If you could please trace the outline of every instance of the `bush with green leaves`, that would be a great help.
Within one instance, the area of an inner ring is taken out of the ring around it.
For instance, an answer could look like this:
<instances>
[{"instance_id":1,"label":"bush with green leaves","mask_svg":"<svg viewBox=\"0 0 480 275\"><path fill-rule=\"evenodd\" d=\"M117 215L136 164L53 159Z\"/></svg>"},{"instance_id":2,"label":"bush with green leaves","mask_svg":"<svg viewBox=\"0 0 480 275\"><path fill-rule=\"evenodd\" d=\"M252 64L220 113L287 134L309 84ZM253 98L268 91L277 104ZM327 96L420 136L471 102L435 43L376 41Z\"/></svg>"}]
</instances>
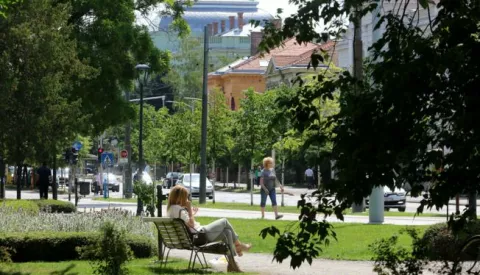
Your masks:
<instances>
[{"instance_id":1,"label":"bush with green leaves","mask_svg":"<svg viewBox=\"0 0 480 275\"><path fill-rule=\"evenodd\" d=\"M10 211L20 211L27 214L32 215L36 215L38 214L40 210L38 204L30 200L10 200L6 199L8 200L0 200L0 213L1 213L3 209L3 212L7 211L7 208Z\"/></svg>"},{"instance_id":2,"label":"bush with green leaves","mask_svg":"<svg viewBox=\"0 0 480 275\"><path fill-rule=\"evenodd\" d=\"M81 258L91 260L91 263L94 268L94 273L104 275L124 275L129 273L125 265L128 261L132 259L133 254L127 242L126 234L124 230L118 230L113 223L107 222L102 225L101 234L97 238L96 242L78 249L81 255Z\"/></svg>"},{"instance_id":3,"label":"bush with green leaves","mask_svg":"<svg viewBox=\"0 0 480 275\"><path fill-rule=\"evenodd\" d=\"M389 274L396 275L416 275L423 274L423 270L427 263L425 256L425 244L419 235L418 230L407 228L400 233L402 234L407 233L412 239L412 248L408 249L404 247L398 246L398 235L395 235L387 239L382 239L370 245L369 247L375 255L372 260L374 260L374 271L380 274L385 275Z\"/></svg>"},{"instance_id":4,"label":"bush with green leaves","mask_svg":"<svg viewBox=\"0 0 480 275\"><path fill-rule=\"evenodd\" d=\"M148 214L152 217L154 217L156 208L155 203L155 186L154 184L150 185L142 181L135 181L133 191L142 202L144 206L146 206L147 210L147 214Z\"/></svg>"},{"instance_id":5,"label":"bush with green leaves","mask_svg":"<svg viewBox=\"0 0 480 275\"><path fill-rule=\"evenodd\" d=\"M81 259L76 248L97 244L99 237L102 233L84 232L23 232L21 233L5 233L0 236L0 247L7 247L10 255L13 262L21 262L42 261L53 262L75 260ZM156 242L145 236L134 235L128 234L125 241L136 258L146 258L150 257L156 253ZM112 247L116 245L110 243Z\"/></svg>"},{"instance_id":6,"label":"bush with green leaves","mask_svg":"<svg viewBox=\"0 0 480 275\"><path fill-rule=\"evenodd\" d=\"M24 211L35 215L39 213L40 211L54 213L72 213L76 211L76 208L73 203L64 201L56 200L32 199L34 200L14 200L9 199L5 200L0 200L0 208L12 208L16 210L20 209Z\"/></svg>"},{"instance_id":7,"label":"bush with green leaves","mask_svg":"<svg viewBox=\"0 0 480 275\"><path fill-rule=\"evenodd\" d=\"M12 252L16 251L15 250L11 248L3 246L0 246L0 262L8 263L12 262L11 255L12 257Z\"/></svg>"},{"instance_id":8,"label":"bush with green leaves","mask_svg":"<svg viewBox=\"0 0 480 275\"><path fill-rule=\"evenodd\" d=\"M72 213L76 212L76 208L74 204L70 202L58 200L51 200L38 199L34 200L31 200L36 203L41 211L55 213Z\"/></svg>"},{"instance_id":9,"label":"bush with green leaves","mask_svg":"<svg viewBox=\"0 0 480 275\"><path fill-rule=\"evenodd\" d=\"M480 221L475 220L467 223L463 226L461 230L455 231L445 223L433 225L426 230L422 240L427 244L426 256L431 260L450 261L455 261L460 252L461 248L469 237L480 234Z\"/></svg>"}]
</instances>

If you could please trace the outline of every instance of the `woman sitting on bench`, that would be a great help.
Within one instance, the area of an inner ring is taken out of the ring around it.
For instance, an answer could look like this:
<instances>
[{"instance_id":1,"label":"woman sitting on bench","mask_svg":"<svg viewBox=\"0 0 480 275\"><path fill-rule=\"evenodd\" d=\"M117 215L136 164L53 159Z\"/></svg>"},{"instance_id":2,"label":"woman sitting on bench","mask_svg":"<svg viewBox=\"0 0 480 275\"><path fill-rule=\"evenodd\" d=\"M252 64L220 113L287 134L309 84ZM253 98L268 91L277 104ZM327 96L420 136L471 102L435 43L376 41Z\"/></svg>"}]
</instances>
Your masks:
<instances>
[{"instance_id":1,"label":"woman sitting on bench","mask_svg":"<svg viewBox=\"0 0 480 275\"><path fill-rule=\"evenodd\" d=\"M172 218L181 218L189 227L201 232L205 232L207 237L208 242L212 242L221 241L229 245L232 252L239 256L243 256L243 251L247 251L251 248L251 244L245 244L240 242L232 226L226 218L222 218L212 222L212 223L205 225L201 225L195 220L194 216L198 211L198 207L193 207L191 203L188 199L188 191L184 186L177 185L172 188L169 194L167 209L168 216ZM229 266L228 265L229 271L239 271L236 263L230 263L235 261L229 261Z\"/></svg>"}]
</instances>

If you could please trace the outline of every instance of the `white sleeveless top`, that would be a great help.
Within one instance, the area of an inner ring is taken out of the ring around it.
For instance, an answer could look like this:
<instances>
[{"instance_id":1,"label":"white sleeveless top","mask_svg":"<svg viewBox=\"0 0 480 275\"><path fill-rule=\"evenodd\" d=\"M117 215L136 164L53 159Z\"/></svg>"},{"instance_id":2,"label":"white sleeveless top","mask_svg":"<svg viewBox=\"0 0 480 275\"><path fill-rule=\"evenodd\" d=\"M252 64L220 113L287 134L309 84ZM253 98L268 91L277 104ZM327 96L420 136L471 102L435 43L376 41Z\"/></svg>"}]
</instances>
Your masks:
<instances>
[{"instance_id":1,"label":"white sleeveless top","mask_svg":"<svg viewBox=\"0 0 480 275\"><path fill-rule=\"evenodd\" d=\"M179 205L171 205L167 212L168 217L173 218L178 218L182 219L188 226L188 223L190 219L188 215L188 212L185 207L183 207ZM201 226L196 220L194 223L194 229L198 230Z\"/></svg>"}]
</instances>

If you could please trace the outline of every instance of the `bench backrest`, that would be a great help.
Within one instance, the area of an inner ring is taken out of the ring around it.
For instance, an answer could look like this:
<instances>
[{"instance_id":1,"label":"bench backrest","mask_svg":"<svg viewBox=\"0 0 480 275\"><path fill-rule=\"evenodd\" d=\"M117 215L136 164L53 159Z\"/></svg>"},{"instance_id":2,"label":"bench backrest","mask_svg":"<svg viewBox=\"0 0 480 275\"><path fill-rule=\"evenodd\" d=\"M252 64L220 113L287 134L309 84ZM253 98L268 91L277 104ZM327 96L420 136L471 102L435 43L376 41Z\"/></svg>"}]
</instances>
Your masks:
<instances>
[{"instance_id":1,"label":"bench backrest","mask_svg":"<svg viewBox=\"0 0 480 275\"><path fill-rule=\"evenodd\" d=\"M156 218L152 217L145 217L144 220L146 222L153 222L156 226L161 236L163 242L166 247L173 249L192 249L193 245L190 233L185 223L182 219L176 218L164 218L160 217Z\"/></svg>"}]
</instances>

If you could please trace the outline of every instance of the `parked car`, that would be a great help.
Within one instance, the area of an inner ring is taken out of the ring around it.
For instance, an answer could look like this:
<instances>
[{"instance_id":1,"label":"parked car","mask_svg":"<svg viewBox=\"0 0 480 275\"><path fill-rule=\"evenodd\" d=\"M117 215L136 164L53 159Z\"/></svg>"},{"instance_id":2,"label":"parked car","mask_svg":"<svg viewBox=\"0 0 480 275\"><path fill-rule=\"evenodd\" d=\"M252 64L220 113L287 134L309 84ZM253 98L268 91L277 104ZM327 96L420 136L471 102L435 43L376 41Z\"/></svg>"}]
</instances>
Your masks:
<instances>
[{"instance_id":1,"label":"parked car","mask_svg":"<svg viewBox=\"0 0 480 275\"><path fill-rule=\"evenodd\" d=\"M116 176L112 173L103 173L102 177L103 181L105 179L107 179L108 186L109 190L112 190L112 192L119 192L120 188L120 184L118 181ZM97 178L96 176L95 180L91 186L91 191L94 192L95 192L95 185L96 187L99 183ZM102 183L101 183L102 185L104 184Z\"/></svg>"},{"instance_id":2,"label":"parked car","mask_svg":"<svg viewBox=\"0 0 480 275\"><path fill-rule=\"evenodd\" d=\"M186 173L181 175L179 179L177 180L176 184L184 186L190 193L192 197L198 197L200 192L200 174L196 173ZM208 199L213 199L213 185L209 179L207 177L206 182L206 196L210 198ZM190 187L191 185L191 189L190 191Z\"/></svg>"},{"instance_id":3,"label":"parked car","mask_svg":"<svg viewBox=\"0 0 480 275\"><path fill-rule=\"evenodd\" d=\"M391 210L389 209L395 208L399 210L397 211L404 212L405 212L406 208L406 192L404 189L400 188L396 188L392 191L389 187L385 186L384 187L384 207L386 211ZM367 198L366 201L366 206L368 209L369 203L369 198Z\"/></svg>"},{"instance_id":4,"label":"parked car","mask_svg":"<svg viewBox=\"0 0 480 275\"><path fill-rule=\"evenodd\" d=\"M153 181L151 177L148 172L144 171L143 170L142 178L141 180L147 184L148 185L154 184L153 183ZM134 173L132 178L135 180L137 176L137 172Z\"/></svg>"},{"instance_id":5,"label":"parked car","mask_svg":"<svg viewBox=\"0 0 480 275\"><path fill-rule=\"evenodd\" d=\"M182 174L178 172L168 172L164 181L164 186L168 187L166 188L172 188L170 187L175 186L178 180Z\"/></svg>"}]
</instances>

